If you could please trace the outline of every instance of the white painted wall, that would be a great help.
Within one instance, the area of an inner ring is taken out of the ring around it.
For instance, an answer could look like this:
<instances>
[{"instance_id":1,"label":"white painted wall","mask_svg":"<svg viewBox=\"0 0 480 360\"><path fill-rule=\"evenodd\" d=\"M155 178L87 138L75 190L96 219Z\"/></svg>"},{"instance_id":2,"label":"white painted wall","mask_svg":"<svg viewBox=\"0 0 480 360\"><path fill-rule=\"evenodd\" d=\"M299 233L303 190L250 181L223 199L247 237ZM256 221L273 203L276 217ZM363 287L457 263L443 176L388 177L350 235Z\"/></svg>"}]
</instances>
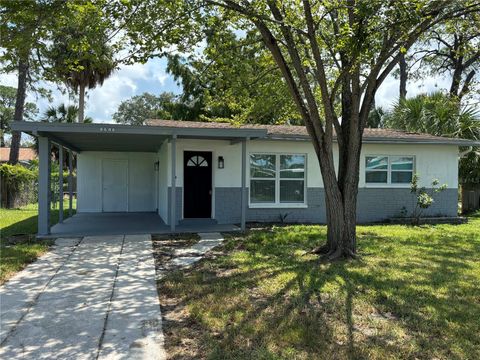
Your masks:
<instances>
[{"instance_id":1,"label":"white painted wall","mask_svg":"<svg viewBox=\"0 0 480 360\"><path fill-rule=\"evenodd\" d=\"M420 176L420 186L431 187L432 178L438 178L441 184L446 183L449 188L458 188L458 147L450 145L434 145L422 144L414 145L368 144L364 144L362 149L360 165L360 176L359 187L409 187L409 184L387 185L373 185L365 183L365 156L376 155L409 155L415 157L415 168L414 172Z\"/></svg>"},{"instance_id":2,"label":"white painted wall","mask_svg":"<svg viewBox=\"0 0 480 360\"><path fill-rule=\"evenodd\" d=\"M154 211L158 207L158 213L166 222L168 218L168 188L171 183L171 144L165 141L158 153L98 152L82 152L78 157L78 212L102 212L102 159L127 159L129 164L129 212ZM432 178L437 178L451 188L458 188L458 150L457 146L441 145L410 145L364 144L360 164L360 187L372 187L365 184L365 155L411 155L415 157L415 172L419 174L421 179L420 186L430 186ZM231 145L230 141L213 140L177 139L176 170L177 174L176 187L183 187L183 171L184 151L211 151L213 162L213 187L241 187L241 143ZM252 140L247 143L247 155L251 153L298 153L307 154L307 187L323 187L319 165L312 145L306 141L292 141ZM224 156L225 169L218 169L218 156ZM159 172L155 176L154 165L155 161L159 161ZM247 168L247 187L250 173ZM338 154L335 150L335 160L338 161ZM409 186L406 184L398 186Z\"/></svg>"},{"instance_id":3,"label":"white painted wall","mask_svg":"<svg viewBox=\"0 0 480 360\"><path fill-rule=\"evenodd\" d=\"M157 154L153 153L108 152L85 152L79 153L78 158L77 193L78 191L77 210L80 212L102 212L102 161L105 159L124 159L128 161L128 212L148 212L155 211L156 207L154 184L155 180L154 167L154 163L157 158Z\"/></svg>"},{"instance_id":4,"label":"white painted wall","mask_svg":"<svg viewBox=\"0 0 480 360\"><path fill-rule=\"evenodd\" d=\"M458 188L458 147L450 145L406 144L363 144L360 163L360 174L359 187L378 187L383 185L366 185L365 180L365 157L372 155L410 155L415 157L415 172L420 175L420 186L430 186L433 178L438 178L441 184L446 183L449 188ZM178 139L177 144L177 186L183 187L183 157L184 151L212 151L213 163L213 187L239 187L241 183L240 175L241 169L241 143L231 145L229 141ZM323 187L319 164L313 147L310 142L304 141L264 140L252 140L247 143L247 155L253 153L299 153L307 155L307 187ZM225 161L225 169L218 169L217 163L218 156L223 156ZM338 149L334 144L334 160L338 165ZM386 185L382 187L409 187L408 183L398 185ZM247 187L249 179L249 172L247 167ZM168 176L168 184L170 184L170 176Z\"/></svg>"}]
</instances>

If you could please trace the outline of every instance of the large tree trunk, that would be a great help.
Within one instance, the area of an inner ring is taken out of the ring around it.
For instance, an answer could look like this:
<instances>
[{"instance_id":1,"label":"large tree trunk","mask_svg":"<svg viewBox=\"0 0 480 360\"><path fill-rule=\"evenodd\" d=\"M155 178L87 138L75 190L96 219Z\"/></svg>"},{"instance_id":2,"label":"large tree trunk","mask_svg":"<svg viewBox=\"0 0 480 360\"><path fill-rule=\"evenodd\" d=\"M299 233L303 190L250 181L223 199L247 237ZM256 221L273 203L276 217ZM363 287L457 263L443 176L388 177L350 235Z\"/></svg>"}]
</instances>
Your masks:
<instances>
[{"instance_id":1,"label":"large tree trunk","mask_svg":"<svg viewBox=\"0 0 480 360\"><path fill-rule=\"evenodd\" d=\"M24 109L26 95L27 77L28 69L29 65L28 63L28 59L20 59L18 65L18 82L14 115L14 121L23 121ZM21 132L13 131L12 134L10 150L9 161L10 164L14 164L18 163L20 143L21 141Z\"/></svg>"},{"instance_id":2,"label":"large tree trunk","mask_svg":"<svg viewBox=\"0 0 480 360\"><path fill-rule=\"evenodd\" d=\"M78 121L79 123L83 123L84 121L84 117L85 97L85 85L83 84L81 84L79 88L79 102Z\"/></svg>"},{"instance_id":3,"label":"large tree trunk","mask_svg":"<svg viewBox=\"0 0 480 360\"><path fill-rule=\"evenodd\" d=\"M407 68L407 64L405 58L405 56L402 52L399 57L399 67L400 73L399 80L400 78L399 91L399 95L400 99L406 99L407 89L406 89L408 77Z\"/></svg>"}]
</instances>

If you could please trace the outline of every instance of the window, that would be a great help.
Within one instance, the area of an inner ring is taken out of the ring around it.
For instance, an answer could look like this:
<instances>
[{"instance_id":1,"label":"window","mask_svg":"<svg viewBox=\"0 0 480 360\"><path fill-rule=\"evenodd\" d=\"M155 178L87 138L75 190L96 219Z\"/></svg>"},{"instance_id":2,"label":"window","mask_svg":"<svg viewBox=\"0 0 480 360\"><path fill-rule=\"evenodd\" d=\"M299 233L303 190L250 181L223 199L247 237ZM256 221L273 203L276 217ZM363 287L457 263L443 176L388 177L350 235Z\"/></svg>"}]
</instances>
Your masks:
<instances>
[{"instance_id":1,"label":"window","mask_svg":"<svg viewBox=\"0 0 480 360\"><path fill-rule=\"evenodd\" d=\"M414 168L414 157L410 156L366 156L366 166L365 181L369 184L409 184L412 180Z\"/></svg>"},{"instance_id":2,"label":"window","mask_svg":"<svg viewBox=\"0 0 480 360\"><path fill-rule=\"evenodd\" d=\"M413 157L402 157L397 156L397 157L390 157L391 165L391 183L411 183L413 175Z\"/></svg>"},{"instance_id":3,"label":"window","mask_svg":"<svg viewBox=\"0 0 480 360\"><path fill-rule=\"evenodd\" d=\"M187 166L190 167L201 167L208 166L208 163L206 159L202 156L193 155L187 162Z\"/></svg>"},{"instance_id":4,"label":"window","mask_svg":"<svg viewBox=\"0 0 480 360\"><path fill-rule=\"evenodd\" d=\"M303 154L250 154L250 204L274 204L272 205L305 204L305 164L306 156Z\"/></svg>"}]
</instances>

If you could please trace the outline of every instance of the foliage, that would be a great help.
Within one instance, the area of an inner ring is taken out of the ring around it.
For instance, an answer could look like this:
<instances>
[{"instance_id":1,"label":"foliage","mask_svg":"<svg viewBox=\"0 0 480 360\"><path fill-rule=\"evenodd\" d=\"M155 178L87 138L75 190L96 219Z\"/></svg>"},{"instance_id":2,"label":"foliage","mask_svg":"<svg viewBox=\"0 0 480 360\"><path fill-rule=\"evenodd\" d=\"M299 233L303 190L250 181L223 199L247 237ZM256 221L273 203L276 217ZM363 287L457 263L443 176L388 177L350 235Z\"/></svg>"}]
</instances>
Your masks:
<instances>
[{"instance_id":1,"label":"foliage","mask_svg":"<svg viewBox=\"0 0 480 360\"><path fill-rule=\"evenodd\" d=\"M480 12L472 12L460 17L451 19L430 29L421 39L410 56L410 63L413 67L412 74L415 78L429 76L436 77L441 76L451 78L450 86L448 90L449 96L461 99L466 96L478 96L480 89L478 85L478 70L480 66Z\"/></svg>"},{"instance_id":2,"label":"foliage","mask_svg":"<svg viewBox=\"0 0 480 360\"><path fill-rule=\"evenodd\" d=\"M198 120L197 115L194 115L191 108L182 102L180 98L172 93L164 92L157 96L149 93L144 93L140 95L136 95L129 99L122 102L119 106L117 110L113 115L113 119L118 123L134 125L142 125L146 119L152 119L192 120Z\"/></svg>"},{"instance_id":3,"label":"foliage","mask_svg":"<svg viewBox=\"0 0 480 360\"><path fill-rule=\"evenodd\" d=\"M417 132L428 133L434 135L460 138L480 141L480 119L479 114L475 107L471 106L461 105L457 98L453 98L442 92L437 92L430 94L421 94L411 98L401 99L395 104L393 108L385 117L385 127L405 130L411 132ZM465 183L480 178L480 148L472 148L474 149L460 159L460 177Z\"/></svg>"},{"instance_id":4,"label":"foliage","mask_svg":"<svg viewBox=\"0 0 480 360\"><path fill-rule=\"evenodd\" d=\"M0 164L0 180L2 193L0 206L10 208L36 201L36 191L34 191L37 182L38 172L27 168L19 164L12 165L7 163Z\"/></svg>"},{"instance_id":5,"label":"foliage","mask_svg":"<svg viewBox=\"0 0 480 360\"><path fill-rule=\"evenodd\" d=\"M301 123L301 119L297 111L286 86L273 60L271 55L262 43L261 37L255 32L250 30L241 35L229 29L227 24L220 18L210 20L210 27L205 30L205 36L206 46L200 51L183 58L178 55L170 56L167 69L182 86L183 90L182 100L197 109L198 116L202 119L218 120L227 119L243 123L289 123L294 124Z\"/></svg>"},{"instance_id":6,"label":"foliage","mask_svg":"<svg viewBox=\"0 0 480 360\"><path fill-rule=\"evenodd\" d=\"M18 187L25 183L36 180L37 176L36 172L27 168L22 165L18 164L14 165L6 164L0 164L0 174L2 178L2 181L8 184L14 188Z\"/></svg>"},{"instance_id":7,"label":"foliage","mask_svg":"<svg viewBox=\"0 0 480 360\"><path fill-rule=\"evenodd\" d=\"M48 122L71 123L75 123L77 120L79 108L75 105L69 105L61 104L56 107L52 106L46 109L43 115L40 119L40 121ZM92 123L93 119L90 117L85 117L83 123Z\"/></svg>"},{"instance_id":8,"label":"foliage","mask_svg":"<svg viewBox=\"0 0 480 360\"><path fill-rule=\"evenodd\" d=\"M370 112L367 120L367 124L366 127L369 128L381 128L385 127L385 120L387 113L382 107L374 107Z\"/></svg>"},{"instance_id":9,"label":"foliage","mask_svg":"<svg viewBox=\"0 0 480 360\"><path fill-rule=\"evenodd\" d=\"M0 142L1 142L0 146L5 146L4 139L4 135L10 133L10 123L13 119L14 115L14 110L16 95L16 88L8 86L0 85ZM38 111L37 106L33 103L29 102L25 104L24 118L31 121Z\"/></svg>"},{"instance_id":10,"label":"foliage","mask_svg":"<svg viewBox=\"0 0 480 360\"><path fill-rule=\"evenodd\" d=\"M63 2L58 0L47 0L41 1L31 0L17 1L1 0L0 3L0 37L2 40L2 53L0 54L1 72L12 72L18 70L18 64L20 59L24 60L28 65L29 85L34 90L41 90L36 87L37 80L43 76L43 71L45 63L44 53L49 37L56 29L55 23L57 18L63 15ZM41 94L46 94L42 90Z\"/></svg>"},{"instance_id":11,"label":"foliage","mask_svg":"<svg viewBox=\"0 0 480 360\"><path fill-rule=\"evenodd\" d=\"M418 174L414 174L410 186L410 191L413 195L415 199L415 205L411 214L412 220L414 224L419 224L419 222L424 210L428 209L434 202L434 196L435 194L443 191L447 189L447 184L443 184L439 186L439 182L438 179L433 179L431 184L431 188L427 189L424 187L419 187L418 183L420 179Z\"/></svg>"},{"instance_id":12,"label":"foliage","mask_svg":"<svg viewBox=\"0 0 480 360\"><path fill-rule=\"evenodd\" d=\"M165 348L172 358L181 357L188 353L197 358L226 359L470 359L480 358L480 309L478 305L480 269L478 254L480 247L480 214L461 225L432 225L417 227L394 225L357 226L360 259L348 262L321 263L311 252L319 241L326 242L326 227L300 225L251 230L245 235L228 235L224 247L191 270L173 272L159 282L159 292L166 318L175 315L176 321L166 322Z\"/></svg>"},{"instance_id":13,"label":"foliage","mask_svg":"<svg viewBox=\"0 0 480 360\"><path fill-rule=\"evenodd\" d=\"M102 8L91 2L67 2L65 6L68 10L68 17L60 17L57 24L59 30L53 34L51 44L47 51L48 56L53 65L50 71L55 78L59 78L76 93L79 93L79 101L78 122L84 122L84 97L86 88L92 89L101 84L113 73L117 65L114 59L113 47L108 44L109 40L108 26L112 24L105 20L105 15Z\"/></svg>"}]
</instances>

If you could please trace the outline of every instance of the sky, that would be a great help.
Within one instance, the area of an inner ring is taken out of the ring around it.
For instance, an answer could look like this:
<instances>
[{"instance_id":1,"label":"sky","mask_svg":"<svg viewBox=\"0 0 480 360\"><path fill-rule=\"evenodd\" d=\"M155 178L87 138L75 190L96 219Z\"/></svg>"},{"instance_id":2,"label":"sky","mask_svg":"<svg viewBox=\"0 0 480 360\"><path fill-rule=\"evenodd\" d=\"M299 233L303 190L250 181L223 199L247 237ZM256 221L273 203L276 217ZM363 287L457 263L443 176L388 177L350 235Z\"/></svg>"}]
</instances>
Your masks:
<instances>
[{"instance_id":1,"label":"sky","mask_svg":"<svg viewBox=\"0 0 480 360\"><path fill-rule=\"evenodd\" d=\"M166 59L153 59L144 64L125 65L116 70L112 76L105 81L103 85L88 91L86 103L85 115L93 118L94 122L109 123L113 122L112 116L121 102L144 92L149 92L156 95L166 91L181 93L181 87L177 85L173 77L166 72ZM28 94L27 101L36 103L41 113L50 106L57 106L62 103L75 104L75 100L69 98L68 94L62 94L55 84L46 83L42 85L52 91L53 100L51 104L47 99L38 98L33 94ZM398 80L391 76L386 79L377 92L376 105L388 108L398 98ZM420 93L431 92L448 86L448 80L441 78L427 78L421 81L410 81L407 88L407 97ZM17 75L13 73L8 75L3 74L0 80L0 84L16 87Z\"/></svg>"}]
</instances>

